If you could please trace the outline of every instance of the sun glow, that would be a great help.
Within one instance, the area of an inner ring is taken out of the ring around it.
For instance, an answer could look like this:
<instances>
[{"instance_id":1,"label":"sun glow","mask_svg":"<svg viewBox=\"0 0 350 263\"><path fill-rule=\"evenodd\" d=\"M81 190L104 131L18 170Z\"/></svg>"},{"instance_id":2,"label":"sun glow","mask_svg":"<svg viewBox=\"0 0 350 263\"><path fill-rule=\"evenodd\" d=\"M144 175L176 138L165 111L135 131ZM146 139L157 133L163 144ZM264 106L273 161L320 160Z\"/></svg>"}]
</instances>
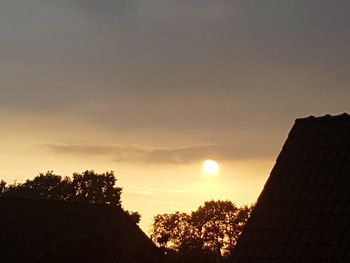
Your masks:
<instances>
[{"instance_id":1,"label":"sun glow","mask_svg":"<svg viewBox=\"0 0 350 263\"><path fill-rule=\"evenodd\" d=\"M218 164L215 160L206 160L203 162L202 169L204 172L205 173L209 175L215 175L219 173L220 168Z\"/></svg>"}]
</instances>

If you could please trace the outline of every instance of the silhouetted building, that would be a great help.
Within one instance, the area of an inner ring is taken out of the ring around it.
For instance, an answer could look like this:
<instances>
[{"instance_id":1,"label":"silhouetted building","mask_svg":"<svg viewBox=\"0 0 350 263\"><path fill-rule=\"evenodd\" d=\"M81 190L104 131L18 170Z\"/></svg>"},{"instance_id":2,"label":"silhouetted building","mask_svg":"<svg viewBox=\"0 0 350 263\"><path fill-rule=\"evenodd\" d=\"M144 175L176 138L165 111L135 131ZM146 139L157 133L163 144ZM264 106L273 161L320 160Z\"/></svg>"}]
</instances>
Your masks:
<instances>
[{"instance_id":1,"label":"silhouetted building","mask_svg":"<svg viewBox=\"0 0 350 263\"><path fill-rule=\"evenodd\" d=\"M267 182L260 196L249 220L232 254L232 262L238 263L261 262L350 262L350 116L346 114L336 116L311 117L302 119L297 119L286 141Z\"/></svg>"},{"instance_id":2,"label":"silhouetted building","mask_svg":"<svg viewBox=\"0 0 350 263\"><path fill-rule=\"evenodd\" d=\"M66 203L54 201L0 198L0 262L19 262L23 263L46 262L81 262L85 263L92 262L96 263L101 262L105 263L114 262L158 262L158 250L150 240L122 209L105 205L95 205L79 203Z\"/></svg>"}]
</instances>

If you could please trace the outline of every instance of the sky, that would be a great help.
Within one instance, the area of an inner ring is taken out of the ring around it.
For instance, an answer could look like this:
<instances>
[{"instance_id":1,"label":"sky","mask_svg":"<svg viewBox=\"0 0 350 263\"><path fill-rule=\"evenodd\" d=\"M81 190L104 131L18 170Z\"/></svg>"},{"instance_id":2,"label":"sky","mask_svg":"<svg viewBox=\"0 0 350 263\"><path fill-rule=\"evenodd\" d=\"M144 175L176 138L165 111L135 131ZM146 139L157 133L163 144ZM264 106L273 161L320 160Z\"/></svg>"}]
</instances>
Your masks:
<instances>
[{"instance_id":1,"label":"sky","mask_svg":"<svg viewBox=\"0 0 350 263\"><path fill-rule=\"evenodd\" d=\"M100 172L115 170L119 186L123 187L122 202L126 209L140 212L142 216L141 227L147 232L153 216L159 213L194 210L205 201L213 199L228 199L239 205L252 203L256 200L273 166L277 156L296 118L350 112L350 2L346 0L250 0L186 0L0 0L0 147L0 178L10 183L21 182L49 169L64 176L90 169ZM222 169L217 176L206 176L201 170L201 163L207 159L215 159Z\"/></svg>"}]
</instances>

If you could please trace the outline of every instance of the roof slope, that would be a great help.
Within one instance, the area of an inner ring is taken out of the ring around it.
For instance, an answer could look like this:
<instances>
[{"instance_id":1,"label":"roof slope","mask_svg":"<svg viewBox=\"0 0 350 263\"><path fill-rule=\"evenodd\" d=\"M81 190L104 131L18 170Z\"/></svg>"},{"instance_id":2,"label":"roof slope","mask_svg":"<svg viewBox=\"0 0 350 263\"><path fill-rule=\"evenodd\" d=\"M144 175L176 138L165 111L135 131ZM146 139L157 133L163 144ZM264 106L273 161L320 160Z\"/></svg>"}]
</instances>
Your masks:
<instances>
[{"instance_id":1,"label":"roof slope","mask_svg":"<svg viewBox=\"0 0 350 263\"><path fill-rule=\"evenodd\" d=\"M297 119L286 141L267 182L260 196L250 219L232 254L233 262L350 262L350 116L346 114L337 116L311 117L303 119Z\"/></svg>"},{"instance_id":2,"label":"roof slope","mask_svg":"<svg viewBox=\"0 0 350 263\"><path fill-rule=\"evenodd\" d=\"M1 262L69 262L82 262L86 263L91 262L97 263L102 262L106 263L111 262L156 262L157 256L157 249L147 237L122 209L105 205L96 205L77 203L65 203L57 201L35 200L0 198L0 252Z\"/></svg>"}]
</instances>

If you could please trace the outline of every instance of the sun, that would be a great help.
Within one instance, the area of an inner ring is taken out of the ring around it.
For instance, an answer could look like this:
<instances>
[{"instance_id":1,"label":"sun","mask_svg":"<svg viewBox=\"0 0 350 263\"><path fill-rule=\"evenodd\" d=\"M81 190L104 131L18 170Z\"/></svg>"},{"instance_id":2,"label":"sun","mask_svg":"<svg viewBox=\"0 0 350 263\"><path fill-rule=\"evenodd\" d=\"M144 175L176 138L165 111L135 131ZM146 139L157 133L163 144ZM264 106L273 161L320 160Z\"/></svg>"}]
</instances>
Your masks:
<instances>
[{"instance_id":1,"label":"sun","mask_svg":"<svg viewBox=\"0 0 350 263\"><path fill-rule=\"evenodd\" d=\"M218 164L215 160L206 160L203 162L202 169L204 172L205 173L209 175L215 175L219 173L220 168Z\"/></svg>"}]
</instances>

